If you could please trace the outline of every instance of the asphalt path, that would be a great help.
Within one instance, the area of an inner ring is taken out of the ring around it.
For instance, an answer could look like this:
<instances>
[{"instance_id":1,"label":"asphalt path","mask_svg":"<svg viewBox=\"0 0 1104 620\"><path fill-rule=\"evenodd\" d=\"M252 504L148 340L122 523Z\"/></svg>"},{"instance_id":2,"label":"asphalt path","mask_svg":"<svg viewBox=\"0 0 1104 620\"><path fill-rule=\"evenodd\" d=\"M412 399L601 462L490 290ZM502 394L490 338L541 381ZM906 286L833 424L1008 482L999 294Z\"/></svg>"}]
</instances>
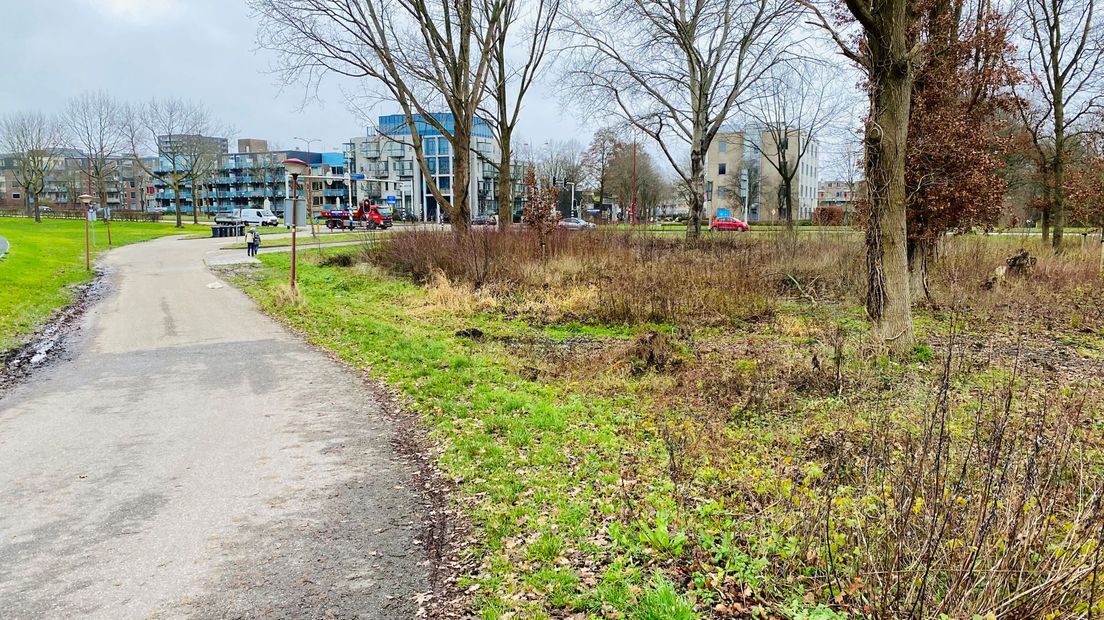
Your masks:
<instances>
[{"instance_id":1,"label":"asphalt path","mask_svg":"<svg viewBox=\"0 0 1104 620\"><path fill-rule=\"evenodd\" d=\"M6 254L9 248L9 242L4 237L0 237L0 257Z\"/></svg>"},{"instance_id":2,"label":"asphalt path","mask_svg":"<svg viewBox=\"0 0 1104 620\"><path fill-rule=\"evenodd\" d=\"M111 250L100 263L108 274L108 294L88 310L66 356L0 398L0 618L414 618L418 593L429 591L410 467L392 445L401 430L387 417L359 375L299 340L260 312L244 294L213 276L204 263L226 241L164 239Z\"/></svg>"}]
</instances>

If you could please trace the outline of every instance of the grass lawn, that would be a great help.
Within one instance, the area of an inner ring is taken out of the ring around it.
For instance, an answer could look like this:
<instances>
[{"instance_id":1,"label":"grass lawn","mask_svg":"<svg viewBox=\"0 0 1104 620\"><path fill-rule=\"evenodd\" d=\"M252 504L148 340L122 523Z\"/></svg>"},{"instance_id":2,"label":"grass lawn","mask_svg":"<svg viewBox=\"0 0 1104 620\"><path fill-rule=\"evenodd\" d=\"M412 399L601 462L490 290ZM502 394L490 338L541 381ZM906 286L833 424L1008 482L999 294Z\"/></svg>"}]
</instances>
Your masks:
<instances>
[{"instance_id":1,"label":"grass lawn","mask_svg":"<svg viewBox=\"0 0 1104 620\"><path fill-rule=\"evenodd\" d=\"M951 309L917 310L918 345L908 359L891 359L869 348L862 306L847 294L854 276L852 239L814 239L786 273L805 287L784 295L792 280L763 277L775 259L770 240L745 238L704 252L706 261L726 260L734 283L750 280L734 305L706 280L690 282L699 297L680 307L665 292L703 269L696 262L667 278L654 253L640 270L618 255L600 269L584 261L600 260L581 235L558 237L557 257L542 267L522 265L529 250L512 247L495 269L503 283L477 288L433 274L425 286L391 272L405 255L415 268L429 261L460 271L471 266L405 234L384 245L326 249L300 262L300 298L287 295L288 255L261 255L262 267L238 269L234 278L263 308L315 342L399 390L440 447L439 466L458 485L454 499L474 526L460 585L476 618L612 618L643 620L753 617L828 620L863 616L868 609L890 609L880 617L897 617L899 588L912 585L916 567L934 564L932 587L910 592L926 611L943 604L949 617L986 617L988 595L1000 600L1043 582L1002 578L1002 562L1029 563L1038 574L1064 574L1045 558L1082 570L1092 560L1096 530L1083 528L1076 496L1098 483L1098 455L1100 402L1085 395L1101 388L1096 366L1104 356L1104 287L1083 278L1095 273L1096 255L1040 259L1037 279L987 292L979 286L990 267L1019 246L1017 240L964 240L932 274L935 299L971 298L968 316ZM1092 596L1086 571L1065 584L1062 599L1020 598L1080 610ZM1058 529L1034 528L1012 547L988 524L1051 523ZM955 594L948 580L965 571L1003 597L980 587ZM1000 498L978 500L994 469L1004 472ZM1051 444L1069 446L1062 459L1047 451L1045 476L1031 450ZM940 364L951 332L962 341L955 365ZM1038 476L1063 478L1054 496L1032 482ZM765 255L740 258L744 243L758 243ZM1008 617L1042 617L1034 607L1007 611ZM925 547L932 539L939 552L934 562ZM624 292L600 288L613 280ZM1084 421L1065 426L1065 414Z\"/></svg>"},{"instance_id":2,"label":"grass lawn","mask_svg":"<svg viewBox=\"0 0 1104 620\"><path fill-rule=\"evenodd\" d=\"M47 219L39 224L28 218L0 218L0 232L11 244L9 251L0 261L0 352L16 347L56 310L72 301L71 285L89 281L92 275L85 270L83 221ZM112 240L115 247L163 236L198 232L198 227L189 225L180 230L170 223L113 222L111 226ZM107 249L105 228L101 221L94 224L95 237L94 256Z\"/></svg>"}]
</instances>

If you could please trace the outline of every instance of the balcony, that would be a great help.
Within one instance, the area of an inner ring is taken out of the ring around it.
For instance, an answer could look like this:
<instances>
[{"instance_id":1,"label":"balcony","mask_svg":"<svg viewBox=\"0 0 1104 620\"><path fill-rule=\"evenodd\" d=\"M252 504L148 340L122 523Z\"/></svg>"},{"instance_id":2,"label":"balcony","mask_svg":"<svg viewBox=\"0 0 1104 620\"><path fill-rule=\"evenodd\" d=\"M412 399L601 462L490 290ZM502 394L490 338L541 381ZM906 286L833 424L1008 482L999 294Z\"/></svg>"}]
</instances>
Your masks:
<instances>
[{"instance_id":1,"label":"balcony","mask_svg":"<svg viewBox=\"0 0 1104 620\"><path fill-rule=\"evenodd\" d=\"M388 161L383 161L374 162L366 166L366 173L370 176L381 178L388 177Z\"/></svg>"},{"instance_id":2,"label":"balcony","mask_svg":"<svg viewBox=\"0 0 1104 620\"><path fill-rule=\"evenodd\" d=\"M397 143L389 143L384 150L388 157L404 157L406 154L406 150L405 145Z\"/></svg>"},{"instance_id":3,"label":"balcony","mask_svg":"<svg viewBox=\"0 0 1104 620\"><path fill-rule=\"evenodd\" d=\"M413 176L414 166L414 161L400 161L394 163L394 173L401 177L409 177Z\"/></svg>"},{"instance_id":4,"label":"balcony","mask_svg":"<svg viewBox=\"0 0 1104 620\"><path fill-rule=\"evenodd\" d=\"M378 158L380 155L380 151L378 145L370 144L365 143L360 148L360 153L363 157L370 158Z\"/></svg>"}]
</instances>

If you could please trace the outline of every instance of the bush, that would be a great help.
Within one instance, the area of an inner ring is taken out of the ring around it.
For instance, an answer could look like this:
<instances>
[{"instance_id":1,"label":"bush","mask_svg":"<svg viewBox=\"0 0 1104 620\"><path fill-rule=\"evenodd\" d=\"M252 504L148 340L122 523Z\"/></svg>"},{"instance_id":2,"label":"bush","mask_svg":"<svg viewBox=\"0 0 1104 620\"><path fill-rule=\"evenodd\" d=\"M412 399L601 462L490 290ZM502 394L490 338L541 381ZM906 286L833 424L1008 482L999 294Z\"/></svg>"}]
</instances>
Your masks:
<instances>
[{"instance_id":1,"label":"bush","mask_svg":"<svg viewBox=\"0 0 1104 620\"><path fill-rule=\"evenodd\" d=\"M843 208L837 207L816 207L813 212L812 223L818 226L841 226L844 224L845 212Z\"/></svg>"}]
</instances>

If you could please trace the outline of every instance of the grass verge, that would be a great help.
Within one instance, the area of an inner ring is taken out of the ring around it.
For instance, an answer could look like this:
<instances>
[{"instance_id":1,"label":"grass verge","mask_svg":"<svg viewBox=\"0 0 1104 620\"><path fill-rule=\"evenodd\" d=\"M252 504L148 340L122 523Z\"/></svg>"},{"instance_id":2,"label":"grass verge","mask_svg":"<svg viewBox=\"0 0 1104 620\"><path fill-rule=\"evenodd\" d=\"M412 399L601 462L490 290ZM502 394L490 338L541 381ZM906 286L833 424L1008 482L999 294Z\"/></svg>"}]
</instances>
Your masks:
<instances>
[{"instance_id":1,"label":"grass verge","mask_svg":"<svg viewBox=\"0 0 1104 620\"><path fill-rule=\"evenodd\" d=\"M55 311L72 301L72 286L89 281L93 275L85 270L84 250L85 245L83 221L46 219L38 224L28 218L2 218L0 222L0 235L8 239L11 245L9 252L0 262L0 352L16 347ZM190 226L180 230L170 223L114 222L110 225L114 247L165 236L196 232L198 227ZM93 228L95 239L93 257L108 249L106 231L102 222L96 222Z\"/></svg>"}]
</instances>

